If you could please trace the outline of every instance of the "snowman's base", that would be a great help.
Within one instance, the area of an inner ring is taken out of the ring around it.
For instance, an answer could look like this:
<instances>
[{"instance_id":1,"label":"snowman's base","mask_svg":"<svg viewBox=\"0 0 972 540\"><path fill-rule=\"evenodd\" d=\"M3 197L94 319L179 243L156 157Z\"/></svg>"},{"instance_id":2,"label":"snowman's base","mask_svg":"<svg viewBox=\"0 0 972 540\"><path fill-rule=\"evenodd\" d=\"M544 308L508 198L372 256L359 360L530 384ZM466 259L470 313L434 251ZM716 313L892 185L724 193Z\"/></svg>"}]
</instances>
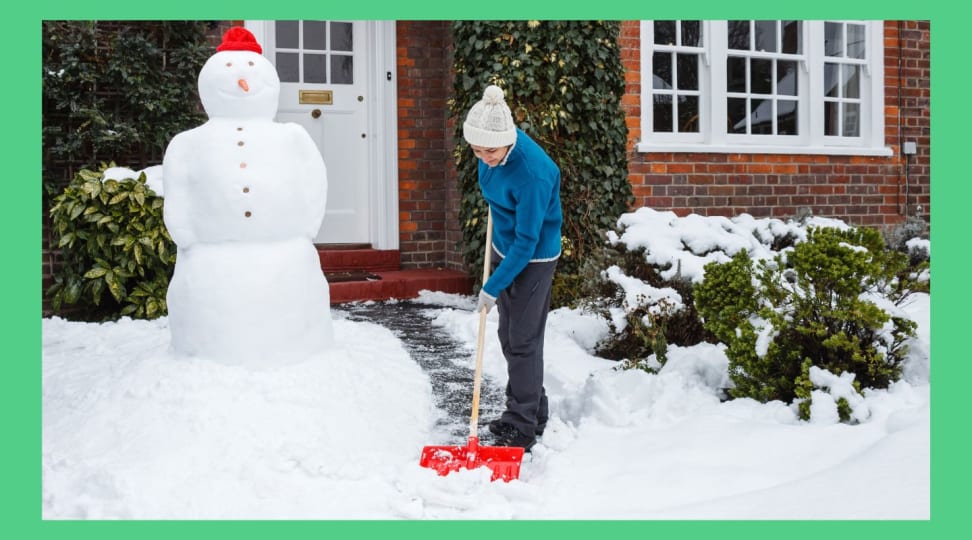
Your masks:
<instances>
[{"instance_id":1,"label":"snowman's base","mask_svg":"<svg viewBox=\"0 0 972 540\"><path fill-rule=\"evenodd\" d=\"M179 249L176 264L167 295L173 352L180 355L205 357L227 363L256 366L277 365L284 361L293 362L333 347L333 335L328 286L320 268L318 254L312 244L300 237L281 241L202 243Z\"/></svg>"}]
</instances>

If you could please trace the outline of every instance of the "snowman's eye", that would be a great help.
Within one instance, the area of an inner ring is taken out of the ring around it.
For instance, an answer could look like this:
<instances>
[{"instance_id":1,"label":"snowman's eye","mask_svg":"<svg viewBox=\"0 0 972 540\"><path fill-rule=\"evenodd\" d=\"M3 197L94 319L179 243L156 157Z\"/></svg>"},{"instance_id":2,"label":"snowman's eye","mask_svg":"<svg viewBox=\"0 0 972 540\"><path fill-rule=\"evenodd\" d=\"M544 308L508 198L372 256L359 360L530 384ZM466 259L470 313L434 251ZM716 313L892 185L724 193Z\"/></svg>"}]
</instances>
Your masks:
<instances>
[{"instance_id":1,"label":"snowman's eye","mask_svg":"<svg viewBox=\"0 0 972 540\"><path fill-rule=\"evenodd\" d=\"M253 67L254 63L253 61L249 61L248 63L251 67L252 65Z\"/></svg>"},{"instance_id":2,"label":"snowman's eye","mask_svg":"<svg viewBox=\"0 0 972 540\"><path fill-rule=\"evenodd\" d=\"M230 67L232 66L232 62L227 62L226 65L226 67Z\"/></svg>"}]
</instances>

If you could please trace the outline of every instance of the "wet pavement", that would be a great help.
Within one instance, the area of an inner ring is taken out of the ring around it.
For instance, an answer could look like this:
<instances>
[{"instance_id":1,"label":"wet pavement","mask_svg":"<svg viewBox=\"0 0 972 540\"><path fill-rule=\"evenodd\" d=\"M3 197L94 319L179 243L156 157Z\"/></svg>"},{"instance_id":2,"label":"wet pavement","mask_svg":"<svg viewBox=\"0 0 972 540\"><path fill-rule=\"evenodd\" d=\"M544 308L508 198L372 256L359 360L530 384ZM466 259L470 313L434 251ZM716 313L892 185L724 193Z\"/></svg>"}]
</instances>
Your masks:
<instances>
[{"instance_id":1,"label":"wet pavement","mask_svg":"<svg viewBox=\"0 0 972 540\"><path fill-rule=\"evenodd\" d=\"M428 374L431 382L434 405L444 413L434 427L435 436L443 439L429 444L464 444L469 434L469 423L472 401L475 351L452 338L444 329L433 323L433 315L443 307L407 301L342 304L331 309L335 314L339 313L349 320L371 322L387 328L400 339L413 360ZM484 376L481 383L480 406L478 423L479 438L488 438L487 422L498 417L504 407L504 389L488 378ZM457 359L470 367L457 364Z\"/></svg>"}]
</instances>

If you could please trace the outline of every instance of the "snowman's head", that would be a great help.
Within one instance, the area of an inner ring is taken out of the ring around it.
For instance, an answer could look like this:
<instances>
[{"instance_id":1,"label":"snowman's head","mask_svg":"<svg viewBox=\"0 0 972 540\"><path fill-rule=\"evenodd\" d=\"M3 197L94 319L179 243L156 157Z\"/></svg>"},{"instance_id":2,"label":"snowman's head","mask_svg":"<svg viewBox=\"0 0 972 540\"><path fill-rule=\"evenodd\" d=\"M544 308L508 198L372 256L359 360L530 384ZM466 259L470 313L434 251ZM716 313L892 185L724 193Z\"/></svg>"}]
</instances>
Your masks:
<instances>
[{"instance_id":1,"label":"snowman's head","mask_svg":"<svg viewBox=\"0 0 972 540\"><path fill-rule=\"evenodd\" d=\"M209 118L261 118L272 119L276 114L280 89L279 78L273 65L261 54L262 49L250 32L240 27L232 27L224 34L223 43L217 48L217 52L206 62L199 73L198 84L200 99Z\"/></svg>"}]
</instances>

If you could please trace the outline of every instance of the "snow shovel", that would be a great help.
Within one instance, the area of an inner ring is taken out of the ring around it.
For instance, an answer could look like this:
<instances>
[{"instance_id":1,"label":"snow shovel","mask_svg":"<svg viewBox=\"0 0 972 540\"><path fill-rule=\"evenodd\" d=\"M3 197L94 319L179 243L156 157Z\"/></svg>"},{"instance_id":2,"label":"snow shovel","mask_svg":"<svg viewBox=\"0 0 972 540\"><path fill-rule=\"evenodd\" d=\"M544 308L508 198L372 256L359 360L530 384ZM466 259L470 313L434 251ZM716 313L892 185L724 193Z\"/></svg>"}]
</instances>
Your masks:
<instances>
[{"instance_id":1,"label":"snow shovel","mask_svg":"<svg viewBox=\"0 0 972 540\"><path fill-rule=\"evenodd\" d=\"M466 446L424 446L420 459L420 466L435 469L441 477L463 468L474 469L484 465L492 470L491 482L500 479L507 481L518 478L524 452L523 447L498 447L480 446L477 433L484 338L487 311L484 307L480 312L474 381L473 397L468 442ZM492 221L490 210L487 220L486 249L483 276L483 285L488 281L491 257Z\"/></svg>"}]
</instances>

